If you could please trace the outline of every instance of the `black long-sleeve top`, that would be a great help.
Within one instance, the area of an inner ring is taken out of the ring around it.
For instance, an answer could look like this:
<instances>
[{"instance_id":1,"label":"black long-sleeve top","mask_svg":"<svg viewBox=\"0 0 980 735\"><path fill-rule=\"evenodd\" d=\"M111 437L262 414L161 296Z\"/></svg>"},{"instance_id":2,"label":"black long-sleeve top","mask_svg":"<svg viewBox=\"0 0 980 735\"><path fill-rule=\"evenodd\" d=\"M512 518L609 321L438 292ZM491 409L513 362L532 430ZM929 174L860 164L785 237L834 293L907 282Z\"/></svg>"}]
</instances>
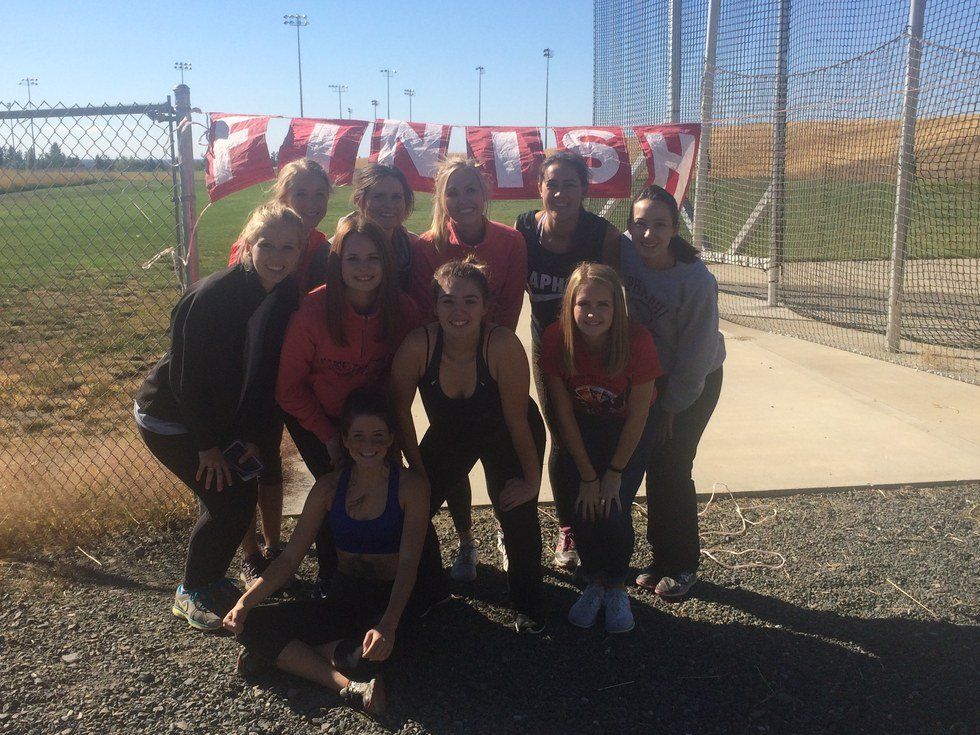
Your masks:
<instances>
[{"instance_id":1,"label":"black long-sleeve top","mask_svg":"<svg viewBox=\"0 0 980 735\"><path fill-rule=\"evenodd\" d=\"M254 441L275 426L278 414L275 402L275 387L279 357L286 325L298 302L298 292L291 277L266 293L254 271L246 271L238 264L195 283L181 298L171 313L171 347L155 366L138 391L135 399L141 411L157 419L184 424L201 452L216 446L223 448L236 439Z\"/></svg>"}]
</instances>

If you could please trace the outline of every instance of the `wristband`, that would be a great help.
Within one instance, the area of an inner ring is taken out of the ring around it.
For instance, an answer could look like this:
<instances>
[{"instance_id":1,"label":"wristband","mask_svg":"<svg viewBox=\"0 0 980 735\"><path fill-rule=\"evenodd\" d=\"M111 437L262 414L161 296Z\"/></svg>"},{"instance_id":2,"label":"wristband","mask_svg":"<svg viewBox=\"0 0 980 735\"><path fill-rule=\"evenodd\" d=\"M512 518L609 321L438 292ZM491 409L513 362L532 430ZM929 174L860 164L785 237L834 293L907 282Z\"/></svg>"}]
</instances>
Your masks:
<instances>
[{"instance_id":1,"label":"wristband","mask_svg":"<svg viewBox=\"0 0 980 735\"><path fill-rule=\"evenodd\" d=\"M610 464L611 465L607 466L607 471L609 471L613 472L617 474L622 474L624 470L624 468L619 468L614 466Z\"/></svg>"},{"instance_id":2,"label":"wristband","mask_svg":"<svg viewBox=\"0 0 980 735\"><path fill-rule=\"evenodd\" d=\"M597 473L596 476L591 480L587 480L581 479L581 482L585 484L591 484L595 482L596 482L600 481Z\"/></svg>"}]
</instances>

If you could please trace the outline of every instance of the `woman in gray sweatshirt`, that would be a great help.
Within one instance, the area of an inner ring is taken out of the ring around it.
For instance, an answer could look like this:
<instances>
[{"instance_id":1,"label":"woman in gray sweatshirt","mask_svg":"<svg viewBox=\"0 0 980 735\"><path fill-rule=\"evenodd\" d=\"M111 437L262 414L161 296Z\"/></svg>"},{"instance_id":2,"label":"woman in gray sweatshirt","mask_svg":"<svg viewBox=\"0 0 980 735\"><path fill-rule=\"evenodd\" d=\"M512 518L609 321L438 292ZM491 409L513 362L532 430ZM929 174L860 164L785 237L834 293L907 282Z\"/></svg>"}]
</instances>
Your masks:
<instances>
[{"instance_id":1,"label":"woman in gray sweatshirt","mask_svg":"<svg viewBox=\"0 0 980 735\"><path fill-rule=\"evenodd\" d=\"M692 472L698 443L718 401L722 382L722 365L726 355L724 339L719 330L717 282L700 259L697 250L678 236L679 212L673 196L658 186L647 187L634 198L630 212L628 233L622 240L621 265L631 319L644 325L652 333L665 375L658 382L658 396L655 406L657 427L646 478L648 518L647 536L652 552L652 562L640 572L636 582L664 597L683 597L696 581L700 554L696 495Z\"/></svg>"}]
</instances>

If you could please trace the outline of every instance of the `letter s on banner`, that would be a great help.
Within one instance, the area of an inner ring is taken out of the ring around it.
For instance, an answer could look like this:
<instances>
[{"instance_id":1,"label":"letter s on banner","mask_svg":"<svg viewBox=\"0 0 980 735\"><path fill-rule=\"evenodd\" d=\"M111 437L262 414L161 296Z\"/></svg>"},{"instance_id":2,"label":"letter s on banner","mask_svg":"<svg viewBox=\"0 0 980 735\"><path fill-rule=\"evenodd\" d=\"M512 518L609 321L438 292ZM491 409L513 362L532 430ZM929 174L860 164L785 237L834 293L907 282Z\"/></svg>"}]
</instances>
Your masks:
<instances>
[{"instance_id":1,"label":"letter s on banner","mask_svg":"<svg viewBox=\"0 0 980 735\"><path fill-rule=\"evenodd\" d=\"M295 118L290 121L290 127L278 154L278 169L293 161L304 158L309 158L319 163L327 172L332 183L336 185L345 185L351 183L355 166L358 148L369 123L365 121Z\"/></svg>"},{"instance_id":2,"label":"letter s on banner","mask_svg":"<svg viewBox=\"0 0 980 735\"><path fill-rule=\"evenodd\" d=\"M276 177L267 146L266 133L270 116L233 115L224 113L209 113L208 147L205 158L206 164L206 187L212 203L230 194Z\"/></svg>"},{"instance_id":3,"label":"letter s on banner","mask_svg":"<svg viewBox=\"0 0 980 735\"><path fill-rule=\"evenodd\" d=\"M536 198L538 173L544 154L539 129L531 127L474 127L466 127L466 138L469 155L481 163L491 184L491 198L496 200Z\"/></svg>"},{"instance_id":4,"label":"letter s on banner","mask_svg":"<svg viewBox=\"0 0 980 735\"><path fill-rule=\"evenodd\" d=\"M447 154L451 125L408 122L395 120L375 120L371 141L371 160L380 164L396 167L404 173L413 191L433 192L435 169L440 159Z\"/></svg>"},{"instance_id":5,"label":"letter s on banner","mask_svg":"<svg viewBox=\"0 0 980 735\"><path fill-rule=\"evenodd\" d=\"M623 130L619 127L599 127L581 128L554 127L553 130L560 149L572 150L582 155L590 166L589 196L617 198L629 197L631 190L631 170Z\"/></svg>"},{"instance_id":6,"label":"letter s on banner","mask_svg":"<svg viewBox=\"0 0 980 735\"><path fill-rule=\"evenodd\" d=\"M686 196L697 156L701 127L699 123L633 127L646 160L648 175L647 184L654 184L660 186L673 195L679 206Z\"/></svg>"}]
</instances>

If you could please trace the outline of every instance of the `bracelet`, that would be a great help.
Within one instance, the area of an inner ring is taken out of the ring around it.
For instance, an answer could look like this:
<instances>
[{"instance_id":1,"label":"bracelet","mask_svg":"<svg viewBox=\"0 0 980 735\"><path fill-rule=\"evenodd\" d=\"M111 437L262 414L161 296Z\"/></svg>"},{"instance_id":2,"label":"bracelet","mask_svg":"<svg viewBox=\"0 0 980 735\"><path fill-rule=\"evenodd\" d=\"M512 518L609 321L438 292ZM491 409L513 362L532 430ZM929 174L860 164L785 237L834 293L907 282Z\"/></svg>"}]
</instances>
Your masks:
<instances>
[{"instance_id":1,"label":"bracelet","mask_svg":"<svg viewBox=\"0 0 980 735\"><path fill-rule=\"evenodd\" d=\"M599 478L597 473L596 476L591 480L587 480L581 479L581 482L585 484L591 484L599 481Z\"/></svg>"},{"instance_id":2,"label":"bracelet","mask_svg":"<svg viewBox=\"0 0 980 735\"><path fill-rule=\"evenodd\" d=\"M610 465L607 466L607 471L610 471L618 474L622 474L624 470L624 468L619 468L614 466L610 464Z\"/></svg>"}]
</instances>

